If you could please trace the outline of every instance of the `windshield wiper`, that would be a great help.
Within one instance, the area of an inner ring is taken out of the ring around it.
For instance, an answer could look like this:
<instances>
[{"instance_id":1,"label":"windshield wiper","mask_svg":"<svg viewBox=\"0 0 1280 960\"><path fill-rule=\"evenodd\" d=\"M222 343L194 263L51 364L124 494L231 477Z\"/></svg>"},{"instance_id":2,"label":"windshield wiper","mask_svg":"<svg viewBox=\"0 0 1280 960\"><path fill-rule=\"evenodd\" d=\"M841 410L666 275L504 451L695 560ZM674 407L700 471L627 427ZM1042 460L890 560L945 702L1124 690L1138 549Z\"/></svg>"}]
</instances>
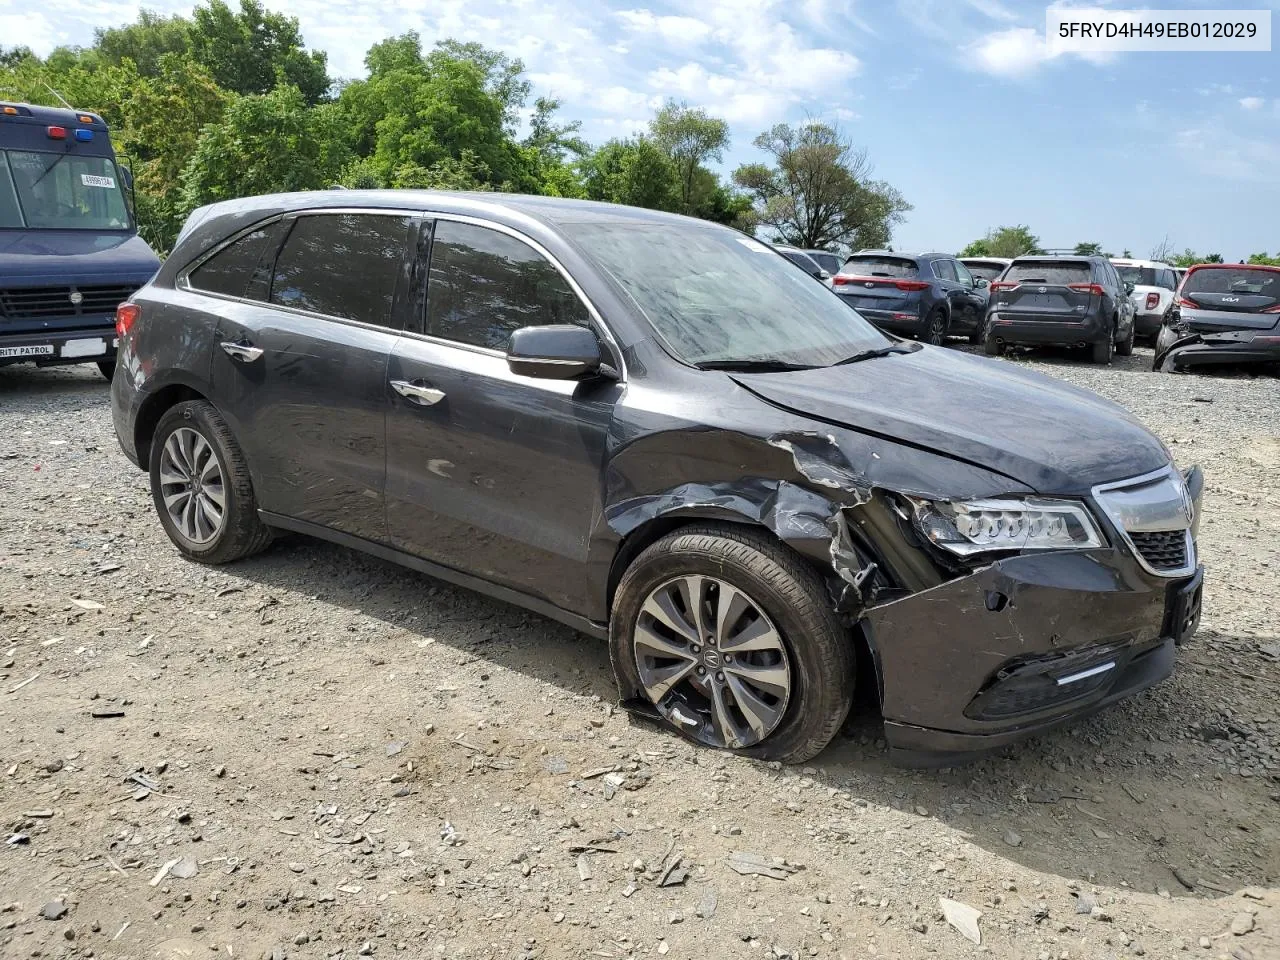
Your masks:
<instances>
[{"instance_id":1,"label":"windshield wiper","mask_svg":"<svg viewBox=\"0 0 1280 960\"><path fill-rule=\"evenodd\" d=\"M922 348L920 343L913 343L909 344L894 344L884 347L865 350L836 362L832 366L846 365L864 360L895 354L916 352Z\"/></svg>"},{"instance_id":2,"label":"windshield wiper","mask_svg":"<svg viewBox=\"0 0 1280 960\"><path fill-rule=\"evenodd\" d=\"M43 181L66 157L70 155L70 150L58 156L45 170L36 180L31 183L30 188L33 188Z\"/></svg>"},{"instance_id":3,"label":"windshield wiper","mask_svg":"<svg viewBox=\"0 0 1280 960\"><path fill-rule=\"evenodd\" d=\"M772 359L732 359L703 361L693 365L699 370L715 370L739 372L779 372L814 369L813 365L796 363Z\"/></svg>"}]
</instances>

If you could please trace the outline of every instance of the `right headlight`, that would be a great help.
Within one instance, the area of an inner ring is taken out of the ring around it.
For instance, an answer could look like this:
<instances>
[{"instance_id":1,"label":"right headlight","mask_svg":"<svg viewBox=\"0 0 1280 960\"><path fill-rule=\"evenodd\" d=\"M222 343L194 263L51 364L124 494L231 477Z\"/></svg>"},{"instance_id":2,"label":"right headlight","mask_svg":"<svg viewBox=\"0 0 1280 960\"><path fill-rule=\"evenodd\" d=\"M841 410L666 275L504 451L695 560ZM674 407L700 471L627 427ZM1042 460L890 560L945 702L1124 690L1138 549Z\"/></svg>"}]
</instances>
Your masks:
<instances>
[{"instance_id":1,"label":"right headlight","mask_svg":"<svg viewBox=\"0 0 1280 960\"><path fill-rule=\"evenodd\" d=\"M1103 537L1091 515L1082 503L1068 500L1034 497L956 501L933 501L913 499L915 526L924 537L937 546L959 556L991 552L1010 552L1098 548L1104 545Z\"/></svg>"}]
</instances>

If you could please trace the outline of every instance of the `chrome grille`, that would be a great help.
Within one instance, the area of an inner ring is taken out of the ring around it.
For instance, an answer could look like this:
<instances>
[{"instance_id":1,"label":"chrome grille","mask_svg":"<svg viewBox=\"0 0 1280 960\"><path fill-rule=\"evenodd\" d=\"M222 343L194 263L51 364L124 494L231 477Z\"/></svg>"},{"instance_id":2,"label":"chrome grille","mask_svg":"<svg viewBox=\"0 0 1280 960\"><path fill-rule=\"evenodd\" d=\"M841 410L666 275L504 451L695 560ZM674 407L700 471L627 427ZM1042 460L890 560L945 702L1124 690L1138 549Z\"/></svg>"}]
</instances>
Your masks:
<instances>
[{"instance_id":1,"label":"chrome grille","mask_svg":"<svg viewBox=\"0 0 1280 960\"><path fill-rule=\"evenodd\" d=\"M1111 521L1125 544L1148 572L1165 577L1183 576L1194 572L1197 563L1194 537L1192 531L1199 504L1192 501L1183 476L1171 465L1153 473L1123 481L1099 485L1093 489L1095 501Z\"/></svg>"},{"instance_id":2,"label":"chrome grille","mask_svg":"<svg viewBox=\"0 0 1280 960\"><path fill-rule=\"evenodd\" d=\"M1189 533L1183 530L1152 532L1131 532L1129 536L1137 551L1150 566L1162 571L1176 571L1184 569L1187 563Z\"/></svg>"},{"instance_id":3,"label":"chrome grille","mask_svg":"<svg viewBox=\"0 0 1280 960\"><path fill-rule=\"evenodd\" d=\"M0 289L0 318L11 320L37 319L112 314L119 304L129 299L136 290L134 286L100 285L96 286L61 286ZM78 293L81 300L80 304L72 303L72 293Z\"/></svg>"}]
</instances>

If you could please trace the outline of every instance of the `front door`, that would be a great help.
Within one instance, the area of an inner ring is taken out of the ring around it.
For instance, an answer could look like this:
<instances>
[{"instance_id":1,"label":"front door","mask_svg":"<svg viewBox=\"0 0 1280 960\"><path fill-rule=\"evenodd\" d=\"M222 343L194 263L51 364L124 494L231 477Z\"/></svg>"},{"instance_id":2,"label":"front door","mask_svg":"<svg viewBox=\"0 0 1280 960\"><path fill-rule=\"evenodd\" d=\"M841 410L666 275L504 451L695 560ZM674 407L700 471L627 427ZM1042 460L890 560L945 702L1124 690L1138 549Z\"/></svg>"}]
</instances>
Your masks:
<instances>
[{"instance_id":1,"label":"front door","mask_svg":"<svg viewBox=\"0 0 1280 960\"><path fill-rule=\"evenodd\" d=\"M268 269L260 268L245 298L228 306L220 315L211 371L216 403L228 418L250 464L259 508L376 541L385 541L385 386L388 357L401 328L406 298L409 239L420 218L404 213L366 211L358 213L308 213L286 221L288 233ZM198 286L199 270L191 275L192 286Z\"/></svg>"},{"instance_id":2,"label":"front door","mask_svg":"<svg viewBox=\"0 0 1280 960\"><path fill-rule=\"evenodd\" d=\"M603 617L583 575L592 531L601 520L602 470L609 424L623 385L610 381L575 382L531 378L510 373L503 353L508 337L519 327L566 322L593 327L589 311L553 263L528 243L496 228L438 219L431 248L426 314L422 333L408 333L394 345L387 373L387 511L389 539L401 549L593 618Z\"/></svg>"}]
</instances>

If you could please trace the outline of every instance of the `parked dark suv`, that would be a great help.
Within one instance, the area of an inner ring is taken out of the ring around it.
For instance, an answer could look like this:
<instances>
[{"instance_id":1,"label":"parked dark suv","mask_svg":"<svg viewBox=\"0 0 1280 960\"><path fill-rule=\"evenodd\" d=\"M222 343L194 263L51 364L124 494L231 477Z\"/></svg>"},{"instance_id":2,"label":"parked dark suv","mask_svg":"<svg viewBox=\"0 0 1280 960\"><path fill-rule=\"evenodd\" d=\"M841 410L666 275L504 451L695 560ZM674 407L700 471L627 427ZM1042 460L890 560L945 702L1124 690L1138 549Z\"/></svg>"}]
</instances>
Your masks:
<instances>
[{"instance_id":1,"label":"parked dark suv","mask_svg":"<svg viewBox=\"0 0 1280 960\"><path fill-rule=\"evenodd\" d=\"M1024 256L1015 259L989 288L990 301L985 330L985 352L995 356L1012 344L1051 344L1089 348L1094 363L1108 364L1116 353L1125 357L1132 353L1135 336L1134 309L1130 299L1133 287L1124 283L1109 260L1100 256Z\"/></svg>"},{"instance_id":2,"label":"parked dark suv","mask_svg":"<svg viewBox=\"0 0 1280 960\"><path fill-rule=\"evenodd\" d=\"M1172 671L1176 646L1195 630L1200 591L1195 538L1202 475L1175 469L1164 446L1120 407L1079 389L987 360L884 335L768 247L721 225L633 208L516 195L346 191L247 198L198 210L154 280L119 310L120 360L111 389L114 425L125 455L148 471L158 520L182 556L205 563L231 562L266 548L277 529L315 535L516 603L608 640L623 702L703 744L793 762L816 755L840 727L850 705L859 657L881 698L887 737L898 760L919 763L1000 746L1153 685Z\"/></svg>"},{"instance_id":3,"label":"parked dark suv","mask_svg":"<svg viewBox=\"0 0 1280 960\"><path fill-rule=\"evenodd\" d=\"M941 253L905 254L886 251L860 251L848 258L833 282L833 289L863 316L882 329L940 346L949 335L965 334L977 343L987 303L986 292L978 287L968 269L953 256Z\"/></svg>"}]
</instances>

